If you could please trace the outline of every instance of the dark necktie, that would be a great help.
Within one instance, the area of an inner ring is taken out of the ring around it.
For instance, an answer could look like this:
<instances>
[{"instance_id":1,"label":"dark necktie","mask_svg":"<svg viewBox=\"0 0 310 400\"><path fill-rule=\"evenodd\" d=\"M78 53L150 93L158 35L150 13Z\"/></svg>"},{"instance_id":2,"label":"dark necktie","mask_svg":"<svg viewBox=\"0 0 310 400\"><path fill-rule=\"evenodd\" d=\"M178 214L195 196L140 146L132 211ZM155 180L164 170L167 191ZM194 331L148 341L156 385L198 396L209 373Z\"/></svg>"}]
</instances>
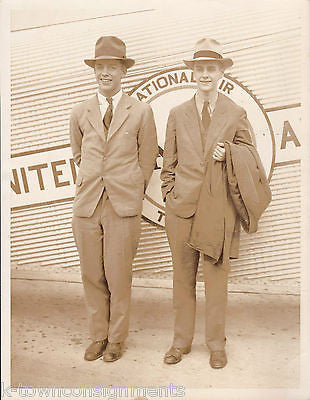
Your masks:
<instances>
[{"instance_id":1,"label":"dark necktie","mask_svg":"<svg viewBox=\"0 0 310 400\"><path fill-rule=\"evenodd\" d=\"M209 102L207 101L205 101L203 106L202 115L202 124L204 129L201 130L201 138L202 144L203 150L206 142L207 130L210 123L210 116L208 108Z\"/></svg>"},{"instance_id":2,"label":"dark necktie","mask_svg":"<svg viewBox=\"0 0 310 400\"><path fill-rule=\"evenodd\" d=\"M209 126L211 120L209 112L209 102L207 101L205 101L203 106L202 113L202 122L205 130L207 130Z\"/></svg>"},{"instance_id":3,"label":"dark necktie","mask_svg":"<svg viewBox=\"0 0 310 400\"><path fill-rule=\"evenodd\" d=\"M113 115L113 109L112 98L110 97L106 98L106 99L109 104L108 108L107 109L103 118L103 123L106 129L108 130L110 126Z\"/></svg>"}]
</instances>

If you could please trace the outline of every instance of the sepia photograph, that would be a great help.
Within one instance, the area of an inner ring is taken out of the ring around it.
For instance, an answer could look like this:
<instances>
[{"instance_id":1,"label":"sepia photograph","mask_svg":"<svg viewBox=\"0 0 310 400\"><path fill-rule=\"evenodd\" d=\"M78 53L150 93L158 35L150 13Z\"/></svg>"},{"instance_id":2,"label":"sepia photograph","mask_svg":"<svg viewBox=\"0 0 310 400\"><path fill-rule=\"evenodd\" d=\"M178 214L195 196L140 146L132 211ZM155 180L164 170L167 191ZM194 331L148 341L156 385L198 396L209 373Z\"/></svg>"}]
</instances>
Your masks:
<instances>
[{"instance_id":1,"label":"sepia photograph","mask_svg":"<svg viewBox=\"0 0 310 400\"><path fill-rule=\"evenodd\" d=\"M310 1L183 0L63 1L14 0L0 2L1 56L1 398L87 398L144 400L181 398L187 400L310 400L310 316L310 191L309 187L310 165Z\"/></svg>"}]
</instances>

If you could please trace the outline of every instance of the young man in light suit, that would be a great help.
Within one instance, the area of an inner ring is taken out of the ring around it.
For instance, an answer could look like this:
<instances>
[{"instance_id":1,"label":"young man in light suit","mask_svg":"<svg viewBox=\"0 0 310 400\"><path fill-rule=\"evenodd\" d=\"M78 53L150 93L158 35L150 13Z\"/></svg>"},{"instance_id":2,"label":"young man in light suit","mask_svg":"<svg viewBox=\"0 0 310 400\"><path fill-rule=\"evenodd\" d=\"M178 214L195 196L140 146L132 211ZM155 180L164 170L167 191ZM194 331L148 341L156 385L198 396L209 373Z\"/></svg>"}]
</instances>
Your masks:
<instances>
[{"instance_id":1,"label":"young man in light suit","mask_svg":"<svg viewBox=\"0 0 310 400\"><path fill-rule=\"evenodd\" d=\"M79 169L76 181L76 192L73 208L73 232L80 258L81 272L89 318L90 335L92 342L85 352L84 359L90 361L103 356L105 362L115 361L122 356L123 344L128 334L132 273L132 262L137 249L140 233L140 225L143 197L154 167L158 151L156 130L151 107L132 98L121 91L121 79L126 75L127 69L134 65L134 60L126 57L126 46L119 38L111 36L103 36L96 42L94 59L84 59L87 65L93 68L98 86L98 93L73 108L70 121L70 135L73 158Z\"/></svg>"},{"instance_id":2,"label":"young man in light suit","mask_svg":"<svg viewBox=\"0 0 310 400\"><path fill-rule=\"evenodd\" d=\"M205 323L205 340L210 352L210 364L212 368L223 368L227 362L225 347L225 315L227 299L227 278L229 267L229 258L235 256L237 251L238 233L235 213L227 189L225 178L225 149L224 142L228 138L234 143L251 142L250 127L245 111L226 96L218 92L218 83L223 76L224 70L233 64L232 60L223 56L221 45L216 40L204 38L197 42L193 58L184 62L193 72L197 85L197 91L193 98L172 109L168 119L161 177L163 198L166 203L166 229L172 254L174 270L173 280L174 284L173 297L175 316L173 345L165 355L164 362L168 364L174 364L181 361L182 355L190 352L194 333L196 298L195 287L200 251L188 244L203 182L206 176L213 192L209 196L214 196L219 185L223 185L218 199L213 200L213 205L218 204L225 231L223 243L220 243L221 255L216 262L203 254L203 270L205 285L206 304ZM218 235L218 226L209 226L210 234ZM222 176L222 182L217 182L214 176ZM206 221L195 221L202 226ZM204 205L208 209L208 203Z\"/></svg>"}]
</instances>

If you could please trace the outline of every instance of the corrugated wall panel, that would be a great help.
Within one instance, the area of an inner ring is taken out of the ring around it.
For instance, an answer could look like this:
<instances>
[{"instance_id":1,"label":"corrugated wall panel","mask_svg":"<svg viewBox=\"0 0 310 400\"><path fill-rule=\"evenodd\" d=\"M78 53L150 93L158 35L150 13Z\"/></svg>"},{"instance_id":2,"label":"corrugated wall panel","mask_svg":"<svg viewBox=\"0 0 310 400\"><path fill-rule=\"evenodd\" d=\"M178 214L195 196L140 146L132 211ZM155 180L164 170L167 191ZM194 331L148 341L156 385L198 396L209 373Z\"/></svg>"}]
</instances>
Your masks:
<instances>
[{"instance_id":1,"label":"corrugated wall panel","mask_svg":"<svg viewBox=\"0 0 310 400\"><path fill-rule=\"evenodd\" d=\"M132 16L135 28L131 24L131 17L126 15L125 24L117 26L118 35L125 38L128 45L128 53L137 59L137 65L128 71L128 75L124 82L124 88L130 90L145 77L166 67L182 65L181 59L190 54L196 37L209 34L216 37L224 43L226 52L234 58L235 64L231 70L231 74L251 89L266 107L300 102L300 68L300 25L297 11L280 10L271 8L269 12L263 11L236 12L233 19L229 11L209 16L193 15L178 20L179 29L172 28L173 17L164 18L155 12L148 12ZM25 38L25 32L17 32L13 33L12 68L12 152L18 152L43 147L50 143L49 139L54 139L59 143L68 143L67 127L69 114L73 104L86 98L96 90L92 71L83 64L83 58L93 53L93 44L104 26L104 32L115 31L116 17L93 21L76 22L63 26L40 28L45 36L44 44L38 43L36 32L28 31ZM253 65L255 61L255 74L253 74ZM289 61L284 54L290 54ZM42 142L43 134L47 140Z\"/></svg>"},{"instance_id":2,"label":"corrugated wall panel","mask_svg":"<svg viewBox=\"0 0 310 400\"><path fill-rule=\"evenodd\" d=\"M273 195L273 200L261 219L259 229L257 233L249 235L243 232L241 236L240 259L232 261L230 279L243 277L248 279L269 278L276 280L293 278L299 280L300 259L300 163L287 166L280 166L275 168L271 184ZM19 264L37 264L43 266L61 265L65 267L73 267L79 265L78 257L71 231L72 201L13 211L11 236L12 242L12 260ZM171 270L171 255L165 232L163 229L142 221L142 231L140 243L134 265L134 269L160 269ZM288 191L288 186L293 189Z\"/></svg>"},{"instance_id":3,"label":"corrugated wall panel","mask_svg":"<svg viewBox=\"0 0 310 400\"><path fill-rule=\"evenodd\" d=\"M131 69L123 83L124 90L129 91L145 78L166 68L182 66L182 59L190 55L195 41L202 36L214 36L223 43L225 51L236 62L228 73L253 91L264 107L281 107L300 102L300 17L298 9L286 6L279 8L271 5L266 10L235 10L232 16L231 10L218 10L209 15L202 14L193 9L191 15L176 16L172 15L164 16L155 11L71 23L12 33L12 76L12 155L59 145L69 145L68 120L72 106L93 94L96 89L92 70L83 65L83 58L92 55L95 40L102 34L116 34L126 40L128 54L137 60L136 65ZM232 262L231 279L260 279L264 277L272 280L299 279L300 259L300 163L276 166L271 181L273 200L261 220L258 233L251 235L242 234L240 258ZM13 261L19 264L34 264L48 267L59 266L67 268L78 267L79 262L71 231L72 201L63 201L56 203L32 207L12 211L11 248ZM142 235L134 265L135 269L148 269L156 271L171 270L171 255L164 229L142 221ZM44 36L43 42L37 39Z\"/></svg>"}]
</instances>

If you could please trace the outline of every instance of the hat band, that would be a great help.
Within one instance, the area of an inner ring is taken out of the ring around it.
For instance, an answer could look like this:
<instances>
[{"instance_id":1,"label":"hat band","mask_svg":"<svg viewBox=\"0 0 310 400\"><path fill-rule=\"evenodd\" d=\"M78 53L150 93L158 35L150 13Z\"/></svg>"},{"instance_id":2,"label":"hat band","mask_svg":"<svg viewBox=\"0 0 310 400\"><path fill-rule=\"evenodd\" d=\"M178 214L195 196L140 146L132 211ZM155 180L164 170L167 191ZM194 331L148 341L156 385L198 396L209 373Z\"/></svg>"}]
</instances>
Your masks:
<instances>
[{"instance_id":1,"label":"hat band","mask_svg":"<svg viewBox=\"0 0 310 400\"><path fill-rule=\"evenodd\" d=\"M104 59L113 59L126 60L126 57L125 57L121 55L114 55L108 54L106 55L102 54L100 55L95 55L94 59L96 60L99 59L97 60Z\"/></svg>"},{"instance_id":2,"label":"hat band","mask_svg":"<svg viewBox=\"0 0 310 400\"><path fill-rule=\"evenodd\" d=\"M193 58L196 59L194 58L206 57L210 58L223 59L222 55L219 54L219 53L211 51L197 51L196 53L195 51Z\"/></svg>"}]
</instances>

